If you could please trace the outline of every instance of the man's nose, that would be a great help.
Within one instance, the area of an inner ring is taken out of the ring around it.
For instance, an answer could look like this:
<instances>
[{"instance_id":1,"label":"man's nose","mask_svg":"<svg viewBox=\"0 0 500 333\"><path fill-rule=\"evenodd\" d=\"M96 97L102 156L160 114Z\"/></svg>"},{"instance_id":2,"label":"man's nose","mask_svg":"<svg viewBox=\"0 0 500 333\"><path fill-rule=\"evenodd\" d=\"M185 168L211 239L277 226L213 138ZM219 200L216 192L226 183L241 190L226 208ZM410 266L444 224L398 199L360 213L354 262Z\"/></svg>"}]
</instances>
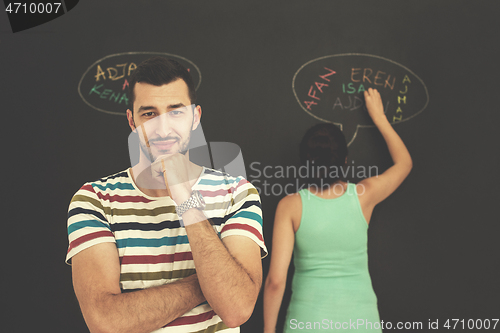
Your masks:
<instances>
[{"instance_id":1,"label":"man's nose","mask_svg":"<svg viewBox=\"0 0 500 333\"><path fill-rule=\"evenodd\" d=\"M164 113L157 117L157 122L155 128L155 134L158 136L162 137L166 137L170 134L171 128L168 119L168 113Z\"/></svg>"}]
</instances>

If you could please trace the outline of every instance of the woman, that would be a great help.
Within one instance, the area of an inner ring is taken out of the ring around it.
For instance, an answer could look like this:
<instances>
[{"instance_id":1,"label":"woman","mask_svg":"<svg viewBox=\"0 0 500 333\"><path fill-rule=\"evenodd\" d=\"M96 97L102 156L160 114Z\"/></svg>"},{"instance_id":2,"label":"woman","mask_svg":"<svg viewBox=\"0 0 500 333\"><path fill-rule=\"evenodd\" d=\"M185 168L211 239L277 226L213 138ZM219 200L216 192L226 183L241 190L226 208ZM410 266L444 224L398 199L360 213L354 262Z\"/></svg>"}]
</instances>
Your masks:
<instances>
[{"instance_id":1,"label":"woman","mask_svg":"<svg viewBox=\"0 0 500 333\"><path fill-rule=\"evenodd\" d=\"M295 271L292 286L292 294L283 332L308 332L329 329L354 330L358 332L381 332L376 296L373 290L368 270L367 245L367 229L374 206L394 192L407 176L412 168L412 160L406 147L385 116L380 95L376 89L369 88L364 94L366 106L370 116L385 140L394 164L381 175L365 179L356 185L342 181L335 177L334 168L345 166L347 159L347 148L344 136L334 124L318 124L307 132L301 144L301 161L316 171L310 181L315 184L297 194L287 196L279 202L275 217L270 269L265 283L264 300L264 333L274 333L286 283L288 269L293 251Z\"/></svg>"}]
</instances>

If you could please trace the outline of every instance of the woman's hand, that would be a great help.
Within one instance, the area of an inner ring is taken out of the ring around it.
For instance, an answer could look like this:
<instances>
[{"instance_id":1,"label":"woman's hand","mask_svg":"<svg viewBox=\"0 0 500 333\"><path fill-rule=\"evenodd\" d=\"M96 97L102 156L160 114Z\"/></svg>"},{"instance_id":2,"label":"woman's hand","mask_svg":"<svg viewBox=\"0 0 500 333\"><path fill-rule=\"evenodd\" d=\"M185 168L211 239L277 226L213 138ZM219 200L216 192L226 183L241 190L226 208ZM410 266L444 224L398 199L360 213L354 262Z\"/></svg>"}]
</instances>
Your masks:
<instances>
[{"instance_id":1,"label":"woman's hand","mask_svg":"<svg viewBox=\"0 0 500 333\"><path fill-rule=\"evenodd\" d=\"M368 88L369 89L364 91L365 101L366 106L369 114L372 120L376 123L382 121L387 120L385 115L381 97L379 92L376 89Z\"/></svg>"},{"instance_id":2,"label":"woman's hand","mask_svg":"<svg viewBox=\"0 0 500 333\"><path fill-rule=\"evenodd\" d=\"M392 127L384 112L382 101L380 94L376 89L370 88L364 92L366 106L371 118L383 137L388 147L394 165L380 175L368 178L358 183L358 185L362 185L364 189L364 194L359 196L360 203L367 222L370 218L375 205L382 201L395 191L407 176L412 168L412 159L405 145L399 136Z\"/></svg>"}]
</instances>

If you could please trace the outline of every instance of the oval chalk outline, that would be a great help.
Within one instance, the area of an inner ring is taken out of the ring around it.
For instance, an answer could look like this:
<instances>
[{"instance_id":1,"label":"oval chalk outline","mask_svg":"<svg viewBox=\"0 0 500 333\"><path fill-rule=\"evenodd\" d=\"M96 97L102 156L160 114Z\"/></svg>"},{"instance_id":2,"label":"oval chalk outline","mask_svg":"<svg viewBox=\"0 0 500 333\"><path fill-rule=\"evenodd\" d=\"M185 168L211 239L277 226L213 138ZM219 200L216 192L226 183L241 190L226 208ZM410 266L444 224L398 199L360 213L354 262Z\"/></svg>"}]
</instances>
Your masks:
<instances>
[{"instance_id":1,"label":"oval chalk outline","mask_svg":"<svg viewBox=\"0 0 500 333\"><path fill-rule=\"evenodd\" d=\"M173 57L179 58L193 65L193 66L197 71L199 75L199 81L195 88L197 90L201 83L202 79L201 72L195 63L186 58L178 55L168 53L158 52L123 52L125 53L120 53L108 55L96 61L90 66L87 69L82 76L79 82L78 87L78 92L83 101L92 108L102 112L114 115L126 116L126 114L122 113L105 110L94 106L87 101L83 96L81 92L81 84L86 75L90 70L94 66L98 63L108 58L123 55L151 54L152 55L165 55Z\"/></svg>"},{"instance_id":2,"label":"oval chalk outline","mask_svg":"<svg viewBox=\"0 0 500 333\"><path fill-rule=\"evenodd\" d=\"M409 72L417 78L421 83L424 88L427 99L425 104L422 109L417 112L409 117L397 122L391 123L391 124L398 124L413 118L424 110L427 106L429 102L429 95L428 90L423 80L407 67L396 62L390 59L385 58L380 56L367 54L357 53L346 53L342 54L338 54L325 56L314 59L307 62L300 67L295 73L292 80L292 89L295 97L298 103L303 110L310 115L315 118L321 121L334 124L340 127L341 130L343 130L343 124L331 121L324 119L315 115L305 108L300 101L295 90L295 81L296 77L301 70L308 65L313 62L333 57L346 56L364 56L376 58L387 61L403 68ZM347 145L349 146L354 140L356 138L358 130L361 127L367 128L370 127L375 127L375 125L361 125L357 124L355 132L353 137Z\"/></svg>"}]
</instances>

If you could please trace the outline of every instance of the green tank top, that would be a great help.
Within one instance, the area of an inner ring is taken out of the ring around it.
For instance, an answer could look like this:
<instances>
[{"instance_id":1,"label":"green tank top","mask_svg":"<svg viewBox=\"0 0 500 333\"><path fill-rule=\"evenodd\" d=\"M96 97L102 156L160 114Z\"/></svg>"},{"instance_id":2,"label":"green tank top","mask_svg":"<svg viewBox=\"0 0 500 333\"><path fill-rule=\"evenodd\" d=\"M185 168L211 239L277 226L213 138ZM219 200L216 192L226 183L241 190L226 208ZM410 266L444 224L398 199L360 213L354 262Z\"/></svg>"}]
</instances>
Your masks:
<instances>
[{"instance_id":1,"label":"green tank top","mask_svg":"<svg viewBox=\"0 0 500 333\"><path fill-rule=\"evenodd\" d=\"M355 184L349 183L346 192L340 197L333 199L321 198L304 189L299 192L302 203L302 215L300 225L295 235L294 256L295 271L292 284L292 294L287 313L284 332L313 332L328 329L340 329L344 332L350 330L358 332L381 332L376 296L373 290L368 268L367 243L368 224L365 219L359 202Z\"/></svg>"}]
</instances>

